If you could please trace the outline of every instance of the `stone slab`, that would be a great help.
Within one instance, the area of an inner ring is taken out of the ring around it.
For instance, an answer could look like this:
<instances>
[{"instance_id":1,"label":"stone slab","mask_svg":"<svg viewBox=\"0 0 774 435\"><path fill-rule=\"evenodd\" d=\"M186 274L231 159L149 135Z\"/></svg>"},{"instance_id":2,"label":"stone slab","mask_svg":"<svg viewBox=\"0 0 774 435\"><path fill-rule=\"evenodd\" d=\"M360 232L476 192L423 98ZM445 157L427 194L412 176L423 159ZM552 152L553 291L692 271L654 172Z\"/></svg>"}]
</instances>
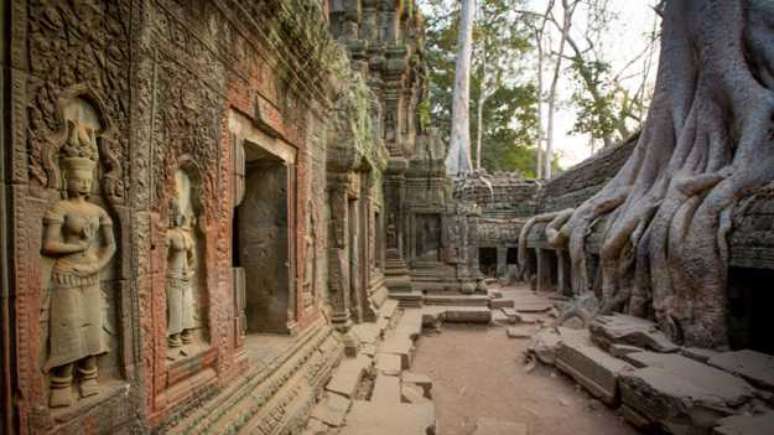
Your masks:
<instances>
[{"instance_id":1,"label":"stone slab","mask_svg":"<svg viewBox=\"0 0 774 435\"><path fill-rule=\"evenodd\" d=\"M383 342L379 349L380 353L394 354L399 356L401 360L401 366L403 370L409 369L413 358L413 343L409 336L397 334L392 336Z\"/></svg>"},{"instance_id":2,"label":"stone slab","mask_svg":"<svg viewBox=\"0 0 774 435\"><path fill-rule=\"evenodd\" d=\"M604 349L608 349L611 344L627 344L658 352L676 352L680 347L673 343L659 330L654 322L632 316L617 313L609 316L597 316L589 326L591 332L592 340Z\"/></svg>"},{"instance_id":3,"label":"stone slab","mask_svg":"<svg viewBox=\"0 0 774 435\"><path fill-rule=\"evenodd\" d=\"M379 373L388 376L399 376L402 370L401 357L395 354L381 353L376 354L376 367Z\"/></svg>"},{"instance_id":4,"label":"stone slab","mask_svg":"<svg viewBox=\"0 0 774 435\"><path fill-rule=\"evenodd\" d=\"M417 338L421 334L422 330L423 313L422 309L405 309L395 329L397 332L405 334L413 340Z\"/></svg>"},{"instance_id":5,"label":"stone slab","mask_svg":"<svg viewBox=\"0 0 774 435\"><path fill-rule=\"evenodd\" d=\"M692 359L699 362L705 363L712 357L718 354L719 352L709 349L695 348L690 347L686 348L683 348L679 351L682 355Z\"/></svg>"},{"instance_id":6,"label":"stone slab","mask_svg":"<svg viewBox=\"0 0 774 435\"><path fill-rule=\"evenodd\" d=\"M419 404L391 403L360 401L354 401L351 411L346 418L345 425L341 430L340 435L388 435L431 434L435 433L436 422L434 406L430 403Z\"/></svg>"},{"instance_id":7,"label":"stone slab","mask_svg":"<svg viewBox=\"0 0 774 435\"><path fill-rule=\"evenodd\" d=\"M337 393L349 398L353 397L359 383L367 371L371 366L372 360L363 354L355 358L345 358L335 370L331 379L326 386L326 390L330 392Z\"/></svg>"},{"instance_id":8,"label":"stone slab","mask_svg":"<svg viewBox=\"0 0 774 435\"><path fill-rule=\"evenodd\" d=\"M719 419L727 416L733 412L733 408L740 406L754 396L754 389L742 379L675 353L640 352L627 355L627 359L643 367L621 375L619 382L623 404L628 407L630 416L623 415L634 424L640 424L644 420L654 423L673 433L685 433L689 431L707 432Z\"/></svg>"},{"instance_id":9,"label":"stone slab","mask_svg":"<svg viewBox=\"0 0 774 435\"><path fill-rule=\"evenodd\" d=\"M528 339L532 337L536 332L536 327L518 326L514 326L516 327L511 327L507 328L506 333L509 338L516 339Z\"/></svg>"},{"instance_id":10,"label":"stone slab","mask_svg":"<svg viewBox=\"0 0 774 435\"><path fill-rule=\"evenodd\" d=\"M770 411L765 413L757 415L739 415L724 418L718 421L719 425L713 429L713 435L771 435L774 431L774 411Z\"/></svg>"},{"instance_id":11,"label":"stone slab","mask_svg":"<svg viewBox=\"0 0 774 435\"><path fill-rule=\"evenodd\" d=\"M331 426L336 427L341 426L348 411L351 405L351 400L335 393L326 394L326 395L312 410L311 417L319 420Z\"/></svg>"},{"instance_id":12,"label":"stone slab","mask_svg":"<svg viewBox=\"0 0 774 435\"><path fill-rule=\"evenodd\" d=\"M774 356L773 356L750 350L740 350L742 351L726 352L718 354L709 358L708 364L730 373L740 376L748 381L756 387L770 391L774 391ZM774 426L771 431L774 432Z\"/></svg>"},{"instance_id":13,"label":"stone slab","mask_svg":"<svg viewBox=\"0 0 774 435\"><path fill-rule=\"evenodd\" d=\"M608 350L611 355L617 358L623 358L627 355L633 353L645 351L642 348L635 346L623 344L611 344Z\"/></svg>"},{"instance_id":14,"label":"stone slab","mask_svg":"<svg viewBox=\"0 0 774 435\"><path fill-rule=\"evenodd\" d=\"M489 307L492 309L513 308L514 306L514 301L511 299L492 299L489 303Z\"/></svg>"},{"instance_id":15,"label":"stone slab","mask_svg":"<svg viewBox=\"0 0 774 435\"><path fill-rule=\"evenodd\" d=\"M398 403L401 399L401 389L400 378L393 376L388 376L380 373L376 378L370 400L373 402L379 402Z\"/></svg>"},{"instance_id":16,"label":"stone slab","mask_svg":"<svg viewBox=\"0 0 774 435\"><path fill-rule=\"evenodd\" d=\"M521 322L521 317L517 311L515 309L511 308L502 308L500 311L506 316L508 317L509 323L517 323Z\"/></svg>"},{"instance_id":17,"label":"stone slab","mask_svg":"<svg viewBox=\"0 0 774 435\"><path fill-rule=\"evenodd\" d=\"M424 396L428 398L432 398L432 381L427 375L421 374L416 373L408 371L403 371L401 375L402 382L405 384L411 384L419 386L424 392Z\"/></svg>"},{"instance_id":18,"label":"stone slab","mask_svg":"<svg viewBox=\"0 0 774 435\"><path fill-rule=\"evenodd\" d=\"M422 388L416 384L402 383L400 389L401 401L404 403L426 403L431 402L429 398L425 396Z\"/></svg>"},{"instance_id":19,"label":"stone slab","mask_svg":"<svg viewBox=\"0 0 774 435\"><path fill-rule=\"evenodd\" d=\"M354 325L353 324L352 330L359 338L360 343L367 344L375 344L379 340L381 336L381 332L378 325L375 323L366 322Z\"/></svg>"},{"instance_id":20,"label":"stone slab","mask_svg":"<svg viewBox=\"0 0 774 435\"><path fill-rule=\"evenodd\" d=\"M509 421L491 418L479 418L476 422L476 426L473 435L528 435L528 427L525 423Z\"/></svg>"},{"instance_id":21,"label":"stone slab","mask_svg":"<svg viewBox=\"0 0 774 435\"><path fill-rule=\"evenodd\" d=\"M563 328L543 328L533 335L528 348L528 351L536 356L538 360L545 364L554 365L556 360L556 354L562 339L560 332Z\"/></svg>"},{"instance_id":22,"label":"stone slab","mask_svg":"<svg viewBox=\"0 0 774 435\"><path fill-rule=\"evenodd\" d=\"M574 379L593 395L608 405L616 405L619 397L618 388L618 379L621 375L635 369L631 365L604 352L590 341L584 333L564 333L556 354L556 366Z\"/></svg>"},{"instance_id":23,"label":"stone slab","mask_svg":"<svg viewBox=\"0 0 774 435\"><path fill-rule=\"evenodd\" d=\"M392 318L398 314L399 301L393 299L387 299L380 308L379 312L380 316L388 319Z\"/></svg>"},{"instance_id":24,"label":"stone slab","mask_svg":"<svg viewBox=\"0 0 774 435\"><path fill-rule=\"evenodd\" d=\"M450 307L445 311L444 320L445 322L454 323L474 323L489 324L492 319L492 314L490 308L480 307Z\"/></svg>"}]
</instances>

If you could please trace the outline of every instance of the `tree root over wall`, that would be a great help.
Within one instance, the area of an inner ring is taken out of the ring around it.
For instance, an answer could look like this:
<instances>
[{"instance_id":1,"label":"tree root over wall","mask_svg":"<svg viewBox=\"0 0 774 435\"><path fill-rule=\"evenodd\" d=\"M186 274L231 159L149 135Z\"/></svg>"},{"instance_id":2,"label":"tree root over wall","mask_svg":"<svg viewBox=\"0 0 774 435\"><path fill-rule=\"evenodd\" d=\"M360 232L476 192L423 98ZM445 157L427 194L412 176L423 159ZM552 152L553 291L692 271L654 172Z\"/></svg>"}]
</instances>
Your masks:
<instances>
[{"instance_id":1,"label":"tree root over wall","mask_svg":"<svg viewBox=\"0 0 774 435\"><path fill-rule=\"evenodd\" d=\"M723 347L727 345L726 317L728 252L726 235L731 227L731 213L737 201L749 191L774 179L774 3L766 0L667 0L659 11L663 16L661 57L654 96L643 131L629 160L601 191L574 210L568 221L563 211L549 227L565 235L572 262L573 288L577 294L589 289L584 254L587 233L598 219L604 217L606 222L600 254L602 277L601 312L620 311L643 317L653 317L672 339L690 346Z\"/></svg>"}]
</instances>

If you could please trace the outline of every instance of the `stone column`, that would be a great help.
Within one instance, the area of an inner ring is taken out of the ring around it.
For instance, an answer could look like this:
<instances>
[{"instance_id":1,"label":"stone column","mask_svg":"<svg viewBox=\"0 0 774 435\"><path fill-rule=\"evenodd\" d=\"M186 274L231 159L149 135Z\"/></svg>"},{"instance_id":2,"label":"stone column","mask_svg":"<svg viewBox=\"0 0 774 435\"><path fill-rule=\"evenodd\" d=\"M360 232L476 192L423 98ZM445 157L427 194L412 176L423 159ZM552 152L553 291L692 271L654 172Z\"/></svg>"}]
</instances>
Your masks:
<instances>
[{"instance_id":1,"label":"stone column","mask_svg":"<svg viewBox=\"0 0 774 435\"><path fill-rule=\"evenodd\" d=\"M557 291L561 294L570 296L572 294L571 279L571 264L569 254L565 251L557 251L558 262L557 263Z\"/></svg>"},{"instance_id":2,"label":"stone column","mask_svg":"<svg viewBox=\"0 0 774 435\"><path fill-rule=\"evenodd\" d=\"M497 246L497 262L496 277L500 277L504 276L507 272L507 254L508 248L505 246Z\"/></svg>"},{"instance_id":3,"label":"stone column","mask_svg":"<svg viewBox=\"0 0 774 435\"><path fill-rule=\"evenodd\" d=\"M329 175L328 182L329 199L331 212L331 218L329 230L329 286L329 295L332 312L332 322L335 328L342 332L348 331L352 323L350 315L350 297L348 239L348 210L347 185L346 175Z\"/></svg>"},{"instance_id":4,"label":"stone column","mask_svg":"<svg viewBox=\"0 0 774 435\"><path fill-rule=\"evenodd\" d=\"M552 263L551 255L549 250L537 248L536 250L537 266L537 284L536 291L548 291L551 289Z\"/></svg>"},{"instance_id":5,"label":"stone column","mask_svg":"<svg viewBox=\"0 0 774 435\"><path fill-rule=\"evenodd\" d=\"M406 292L412 290L411 281L408 268L404 256L403 244L405 236L403 203L404 203L405 182L404 173L407 168L407 160L399 158L391 159L384 179L384 183L386 251L385 276L385 284L391 292Z\"/></svg>"}]
</instances>

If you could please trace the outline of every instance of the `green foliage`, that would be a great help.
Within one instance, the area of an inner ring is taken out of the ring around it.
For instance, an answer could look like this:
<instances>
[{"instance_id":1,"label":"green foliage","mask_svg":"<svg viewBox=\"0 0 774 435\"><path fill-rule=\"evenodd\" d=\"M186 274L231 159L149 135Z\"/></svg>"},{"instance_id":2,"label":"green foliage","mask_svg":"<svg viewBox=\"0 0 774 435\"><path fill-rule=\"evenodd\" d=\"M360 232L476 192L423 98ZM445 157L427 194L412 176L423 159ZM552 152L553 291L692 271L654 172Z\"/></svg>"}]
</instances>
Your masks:
<instances>
[{"instance_id":1,"label":"green foliage","mask_svg":"<svg viewBox=\"0 0 774 435\"><path fill-rule=\"evenodd\" d=\"M470 107L471 149L475 160L477 130L477 116L479 97L484 92L485 100L482 116L482 166L488 170L519 171L526 176L533 176L536 163L536 145L539 133L538 116L538 97L534 80L525 82L516 81L516 77L529 77L529 74L520 74L525 65L521 63L525 53L532 49L528 30L513 11L523 2L519 0L480 0L481 10L477 17L473 33L474 48L472 61ZM427 18L426 50L429 69L430 93L428 113L447 144L451 129L450 124L459 20L459 7L455 1L443 0L426 0L425 4L430 11Z\"/></svg>"}]
</instances>

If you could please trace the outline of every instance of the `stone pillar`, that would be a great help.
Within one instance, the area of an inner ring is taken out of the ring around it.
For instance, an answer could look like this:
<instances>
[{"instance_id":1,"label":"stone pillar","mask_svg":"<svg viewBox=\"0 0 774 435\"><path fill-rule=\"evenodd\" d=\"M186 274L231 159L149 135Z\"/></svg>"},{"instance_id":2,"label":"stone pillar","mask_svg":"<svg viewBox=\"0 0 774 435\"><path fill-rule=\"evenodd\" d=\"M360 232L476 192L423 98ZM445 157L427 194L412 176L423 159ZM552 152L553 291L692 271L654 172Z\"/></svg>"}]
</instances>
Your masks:
<instances>
[{"instance_id":1,"label":"stone pillar","mask_svg":"<svg viewBox=\"0 0 774 435\"><path fill-rule=\"evenodd\" d=\"M329 175L328 182L329 199L331 215L329 231L329 253L328 257L329 263L329 295L332 312L332 322L335 328L342 332L348 331L352 323L350 312L350 297L348 239L348 204L346 175Z\"/></svg>"},{"instance_id":2,"label":"stone pillar","mask_svg":"<svg viewBox=\"0 0 774 435\"><path fill-rule=\"evenodd\" d=\"M508 248L505 246L497 246L497 262L496 277L500 277L504 276L507 272L507 254Z\"/></svg>"},{"instance_id":3,"label":"stone pillar","mask_svg":"<svg viewBox=\"0 0 774 435\"><path fill-rule=\"evenodd\" d=\"M550 251L544 249L536 248L537 268L537 284L536 291L548 291L551 289L552 261Z\"/></svg>"},{"instance_id":4,"label":"stone pillar","mask_svg":"<svg viewBox=\"0 0 774 435\"><path fill-rule=\"evenodd\" d=\"M565 251L557 251L558 262L557 263L557 291L561 294L569 296L572 294L571 275L571 264L569 254Z\"/></svg>"},{"instance_id":5,"label":"stone pillar","mask_svg":"<svg viewBox=\"0 0 774 435\"><path fill-rule=\"evenodd\" d=\"M404 173L407 167L406 159L391 159L384 180L384 192L386 225L385 229L386 241L385 284L391 292L406 292L412 290L410 275L404 256L405 225L403 204L404 200L405 182Z\"/></svg>"}]
</instances>

